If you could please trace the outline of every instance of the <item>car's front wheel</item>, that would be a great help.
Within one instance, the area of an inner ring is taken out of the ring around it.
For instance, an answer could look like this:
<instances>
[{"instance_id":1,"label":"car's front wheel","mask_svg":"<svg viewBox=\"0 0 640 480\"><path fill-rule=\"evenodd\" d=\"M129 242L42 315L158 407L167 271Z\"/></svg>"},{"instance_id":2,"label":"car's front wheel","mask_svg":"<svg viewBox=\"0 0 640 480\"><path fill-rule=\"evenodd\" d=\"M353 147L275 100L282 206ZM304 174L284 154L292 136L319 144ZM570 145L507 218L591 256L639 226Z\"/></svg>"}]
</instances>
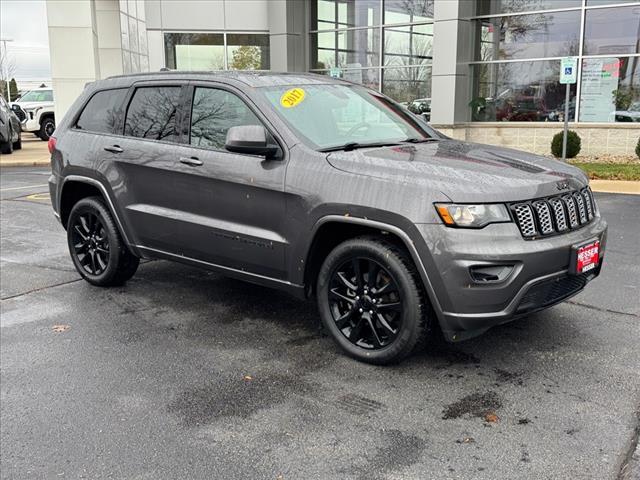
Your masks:
<instances>
[{"instance_id":1,"label":"car's front wheel","mask_svg":"<svg viewBox=\"0 0 640 480\"><path fill-rule=\"evenodd\" d=\"M71 210L67 225L67 234L69 250L75 267L82 277L90 283L100 286L108 286L121 285L134 275L139 265L139 258L132 254L125 245L117 228L110 212L99 197L87 197L77 202Z\"/></svg>"},{"instance_id":2,"label":"car's front wheel","mask_svg":"<svg viewBox=\"0 0 640 480\"><path fill-rule=\"evenodd\" d=\"M418 273L406 250L379 237L360 237L345 242L337 246L325 259L318 276L317 290L318 304L323 324L346 353L359 360L376 364L386 364L398 362L414 351L417 345L422 344L428 332L428 313L425 296Z\"/></svg>"},{"instance_id":3,"label":"car's front wheel","mask_svg":"<svg viewBox=\"0 0 640 480\"><path fill-rule=\"evenodd\" d=\"M55 122L54 118L48 117L43 119L41 123L39 133L38 131L37 135L42 140L47 142L52 135L55 130Z\"/></svg>"}]
</instances>

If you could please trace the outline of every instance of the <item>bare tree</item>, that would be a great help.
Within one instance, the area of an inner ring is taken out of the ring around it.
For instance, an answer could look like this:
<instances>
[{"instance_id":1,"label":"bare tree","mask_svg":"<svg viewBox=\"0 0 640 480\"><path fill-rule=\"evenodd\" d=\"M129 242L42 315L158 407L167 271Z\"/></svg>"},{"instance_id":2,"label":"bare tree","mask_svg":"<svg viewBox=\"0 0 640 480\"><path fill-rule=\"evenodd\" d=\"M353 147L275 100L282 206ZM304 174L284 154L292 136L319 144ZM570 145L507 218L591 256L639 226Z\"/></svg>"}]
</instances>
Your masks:
<instances>
[{"instance_id":1,"label":"bare tree","mask_svg":"<svg viewBox=\"0 0 640 480\"><path fill-rule=\"evenodd\" d=\"M10 78L14 77L16 69L15 57L9 55L6 48L6 44L4 44L3 48L0 48L0 94L9 102L9 92L8 83Z\"/></svg>"}]
</instances>

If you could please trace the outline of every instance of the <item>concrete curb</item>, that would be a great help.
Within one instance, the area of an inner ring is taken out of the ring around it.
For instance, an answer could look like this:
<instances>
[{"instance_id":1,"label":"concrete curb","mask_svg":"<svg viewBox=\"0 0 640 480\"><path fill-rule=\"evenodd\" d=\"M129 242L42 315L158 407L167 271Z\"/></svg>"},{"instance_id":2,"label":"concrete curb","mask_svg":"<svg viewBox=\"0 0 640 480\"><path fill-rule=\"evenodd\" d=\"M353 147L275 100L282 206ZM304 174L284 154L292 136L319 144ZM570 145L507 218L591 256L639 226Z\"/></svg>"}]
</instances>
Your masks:
<instances>
[{"instance_id":1,"label":"concrete curb","mask_svg":"<svg viewBox=\"0 0 640 480\"><path fill-rule=\"evenodd\" d=\"M9 160L7 161L0 161L0 168L11 167L15 167L38 166L50 166L50 160L42 161L35 161L19 160L15 161Z\"/></svg>"},{"instance_id":2,"label":"concrete curb","mask_svg":"<svg viewBox=\"0 0 640 480\"><path fill-rule=\"evenodd\" d=\"M640 195L640 181L603 180L594 180L590 180L590 186L594 192L605 193L612 193L625 194Z\"/></svg>"}]
</instances>

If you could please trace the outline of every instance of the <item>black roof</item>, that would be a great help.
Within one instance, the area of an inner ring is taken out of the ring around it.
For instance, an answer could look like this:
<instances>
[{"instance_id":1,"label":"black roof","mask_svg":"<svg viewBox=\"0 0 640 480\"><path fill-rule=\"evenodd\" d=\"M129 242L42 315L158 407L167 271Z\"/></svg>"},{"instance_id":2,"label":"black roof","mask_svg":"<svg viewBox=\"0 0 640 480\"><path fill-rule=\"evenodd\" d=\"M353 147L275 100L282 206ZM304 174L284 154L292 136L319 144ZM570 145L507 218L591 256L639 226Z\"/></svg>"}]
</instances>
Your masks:
<instances>
[{"instance_id":1,"label":"black roof","mask_svg":"<svg viewBox=\"0 0 640 480\"><path fill-rule=\"evenodd\" d=\"M217 71L190 71L164 70L163 71L131 74L114 76L109 77L105 80L124 80L128 79L132 81L149 80L159 80L169 78L182 78L192 80L211 80L215 79L220 80L229 80L243 83L252 87L262 87L266 86L322 84L338 82L343 83L343 81L335 79L325 75L311 73L297 72L250 71L235 71L231 70Z\"/></svg>"}]
</instances>

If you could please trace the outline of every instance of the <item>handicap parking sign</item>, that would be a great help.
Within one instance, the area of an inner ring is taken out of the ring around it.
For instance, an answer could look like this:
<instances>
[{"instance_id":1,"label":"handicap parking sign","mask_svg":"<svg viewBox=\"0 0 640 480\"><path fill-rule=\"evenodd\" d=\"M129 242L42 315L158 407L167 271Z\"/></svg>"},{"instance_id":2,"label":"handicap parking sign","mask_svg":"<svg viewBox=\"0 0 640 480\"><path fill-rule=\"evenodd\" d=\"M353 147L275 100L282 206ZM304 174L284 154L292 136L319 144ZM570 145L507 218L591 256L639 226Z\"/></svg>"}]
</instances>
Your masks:
<instances>
[{"instance_id":1,"label":"handicap parking sign","mask_svg":"<svg viewBox=\"0 0 640 480\"><path fill-rule=\"evenodd\" d=\"M560 78L560 84L572 84L576 83L577 79L577 58L573 57L569 57L561 59Z\"/></svg>"}]
</instances>

